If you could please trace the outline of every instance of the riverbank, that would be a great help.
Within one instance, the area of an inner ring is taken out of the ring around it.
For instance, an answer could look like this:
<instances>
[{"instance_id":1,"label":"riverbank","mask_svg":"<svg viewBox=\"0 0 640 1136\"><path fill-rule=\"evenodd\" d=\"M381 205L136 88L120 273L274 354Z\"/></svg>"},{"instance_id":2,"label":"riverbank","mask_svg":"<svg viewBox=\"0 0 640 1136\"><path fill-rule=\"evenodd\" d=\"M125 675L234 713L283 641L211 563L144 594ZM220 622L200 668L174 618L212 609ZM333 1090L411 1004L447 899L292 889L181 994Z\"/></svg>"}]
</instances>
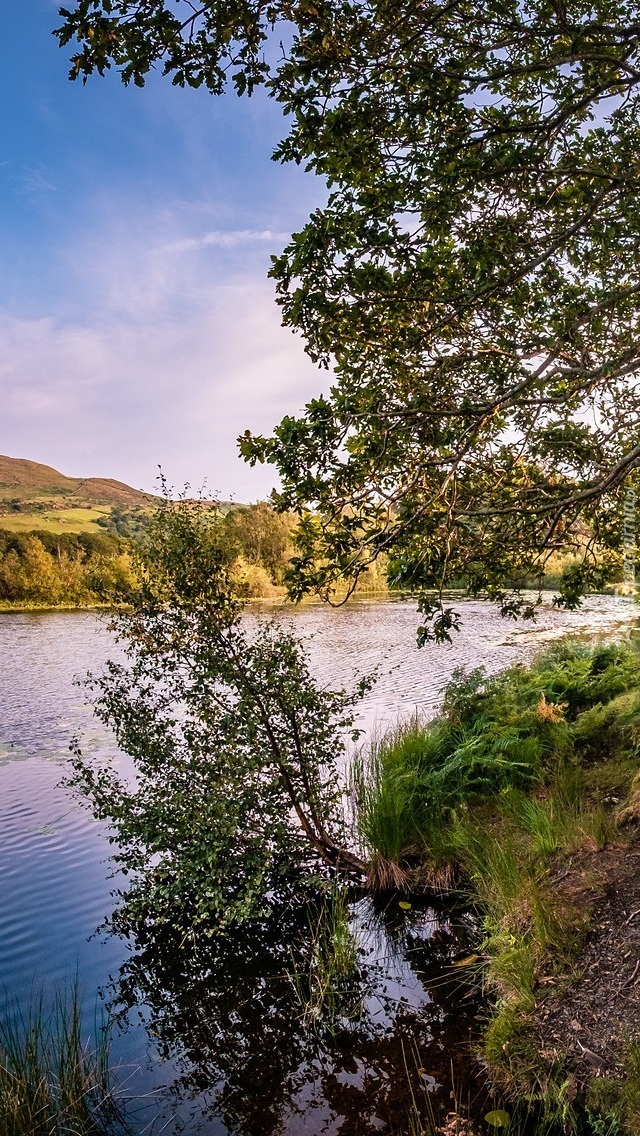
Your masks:
<instances>
[{"instance_id":1,"label":"riverbank","mask_svg":"<svg viewBox=\"0 0 640 1136\"><path fill-rule=\"evenodd\" d=\"M489 679L481 670L457 674L445 692L441 715L429 724L407 723L379 741L356 769L355 786L361 835L371 857L373 887L398 887L407 894L429 888L464 898L478 914L480 932L475 951L460 963L466 981L483 992L485 1020L475 1054L501 1106L525 1132L574 1133L584 1136L633 1136L640 1128L640 767L640 646L627 642L594 646L565 641L544 652L530 667L515 666ZM459 1128L471 1136L485 1127Z\"/></svg>"},{"instance_id":2,"label":"riverbank","mask_svg":"<svg viewBox=\"0 0 640 1136\"><path fill-rule=\"evenodd\" d=\"M56 604L46 603L33 603L0 601L0 614L7 613L25 614L29 613L84 612L101 612L129 610L130 605L125 604L103 603L98 602L77 604L63 603Z\"/></svg>"}]
</instances>

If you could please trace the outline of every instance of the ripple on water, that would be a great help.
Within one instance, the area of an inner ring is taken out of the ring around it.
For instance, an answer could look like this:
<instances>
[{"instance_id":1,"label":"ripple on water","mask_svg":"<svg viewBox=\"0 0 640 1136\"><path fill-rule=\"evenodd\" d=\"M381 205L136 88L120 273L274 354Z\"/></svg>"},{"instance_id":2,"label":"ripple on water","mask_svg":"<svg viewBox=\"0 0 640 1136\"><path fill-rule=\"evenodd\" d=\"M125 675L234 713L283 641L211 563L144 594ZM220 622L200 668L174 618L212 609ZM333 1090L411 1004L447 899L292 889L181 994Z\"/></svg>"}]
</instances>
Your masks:
<instances>
[{"instance_id":1,"label":"ripple on water","mask_svg":"<svg viewBox=\"0 0 640 1136\"><path fill-rule=\"evenodd\" d=\"M120 654L102 619L90 613L31 613L0 616L0 848L0 980L11 987L15 960L8 966L6 927L30 927L37 949L22 956L18 970L46 975L62 952L73 966L74 942L85 941L110 906L110 887L104 862L111 851L104 831L72 800L60 784L72 734L82 734L84 746L94 753L121 761L108 732L94 719L83 689L74 684L74 676L100 670L106 659ZM485 665L491 672L533 654L543 636L617 628L630 615L629 601L590 596L581 610L570 614L545 606L534 626L506 624L492 606L479 602L464 602L462 630L451 645L416 647L415 634L418 620L413 603L361 601L336 610L319 605L275 611L278 618L293 625L306 640L314 670L325 685L350 686L355 676L377 671L377 682L359 708L359 722L369 730L382 728L398 715L432 711L454 667Z\"/></svg>"},{"instance_id":2,"label":"ripple on water","mask_svg":"<svg viewBox=\"0 0 640 1136\"><path fill-rule=\"evenodd\" d=\"M84 747L105 758L122 763L111 736L94 719L83 690L73 683L74 676L100 670L106 659L119 654L101 619L88 613L31 613L0 616L0 979L0 990L25 1003L34 982L52 990L61 983L69 983L77 972L90 996L115 973L128 950L123 943L93 934L111 907L108 859L110 848L105 830L72 800L60 783L73 734L82 734ZM376 670L379 680L360 706L359 721L368 730L381 729L398 715L432 711L454 667L485 665L490 672L531 656L545 640L572 630L576 634L613 631L629 623L634 614L627 601L592 596L578 613L565 613L545 606L535 627L506 624L491 606L478 602L464 603L462 631L451 645L416 648L415 635L418 620L412 603L358 602L336 611L319 605L275 612L279 619L292 624L308 641L312 666L325 685L351 686L355 677ZM397 959L391 980L392 994L414 1014L425 1004L425 991L419 975L407 962L398 969ZM286 1122L285 1131L320 1131L301 1123ZM131 1035L128 1052L143 1044ZM314 1105L320 1117L325 1107L318 1098Z\"/></svg>"}]
</instances>

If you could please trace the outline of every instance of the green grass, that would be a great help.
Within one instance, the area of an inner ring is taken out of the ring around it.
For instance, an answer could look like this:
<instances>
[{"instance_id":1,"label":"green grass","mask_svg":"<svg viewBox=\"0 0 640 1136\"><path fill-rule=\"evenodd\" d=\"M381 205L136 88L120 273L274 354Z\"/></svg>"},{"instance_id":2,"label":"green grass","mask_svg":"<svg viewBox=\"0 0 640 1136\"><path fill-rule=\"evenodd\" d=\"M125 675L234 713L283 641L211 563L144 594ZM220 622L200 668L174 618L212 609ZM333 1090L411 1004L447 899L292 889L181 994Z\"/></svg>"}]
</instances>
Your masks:
<instances>
[{"instance_id":1,"label":"green grass","mask_svg":"<svg viewBox=\"0 0 640 1136\"><path fill-rule=\"evenodd\" d=\"M122 1110L114 1094L112 1073L109 1066L108 1030L104 1024L98 1026L94 1041L84 1039L81 1026L82 1008L75 990L68 1002L59 997L51 1010L46 1010L42 998L34 1000L25 1017L17 1008L11 1010L11 1016L0 1022L0 1136L114 1136L127 1132Z\"/></svg>"},{"instance_id":2,"label":"green grass","mask_svg":"<svg viewBox=\"0 0 640 1136\"><path fill-rule=\"evenodd\" d=\"M433 722L409 721L378 740L354 762L354 793L359 834L373 864L372 883L382 888L454 882L478 913L482 938L473 972L492 1006L481 1054L496 1083L539 1111L550 1134L565 1131L587 1136L623 1136L640 1131L640 1048L628 1064L622 1127L607 1127L612 1118L579 1119L568 1097L565 1072L540 1054L528 1019L542 994L539 980L549 973L569 983L590 922L588 871L581 877L580 858L624 839L620 823L640 819L640 652L630 642L593 646L564 640L540 656L530 667L517 666L489 679L480 671L458 674L445 692L441 716ZM631 1125L632 1099L638 1106ZM561 885L571 872L571 888Z\"/></svg>"},{"instance_id":3,"label":"green grass","mask_svg":"<svg viewBox=\"0 0 640 1136\"><path fill-rule=\"evenodd\" d=\"M92 532L99 532L100 528L95 524L99 518L109 516L111 510L109 506L99 506L92 508L72 508L30 513L7 513L0 515L0 528L10 532L23 533L38 530L54 534Z\"/></svg>"},{"instance_id":4,"label":"green grass","mask_svg":"<svg viewBox=\"0 0 640 1136\"><path fill-rule=\"evenodd\" d=\"M359 1015L362 1009L357 976L359 954L357 944L351 926L347 895L341 884L334 881L319 907L309 918L309 934L301 954L292 951L292 964L291 979L302 1022L306 1029L321 1028L333 1033L343 1019Z\"/></svg>"},{"instance_id":5,"label":"green grass","mask_svg":"<svg viewBox=\"0 0 640 1136\"><path fill-rule=\"evenodd\" d=\"M458 857L450 836L462 811L491 801L530 838L540 862L590 835L599 842L598 829L606 828L601 809L594 811L594 802L583 803L595 781L591 771L613 752L622 769L620 785L629 784L640 736L640 654L629 643L592 647L566 641L543 654L530 668L518 666L488 679L481 670L469 674L459 673L445 691L442 714L432 723L412 719L379 738L353 762L352 781L360 839L372 859L403 870L417 856L436 865Z\"/></svg>"},{"instance_id":6,"label":"green grass","mask_svg":"<svg viewBox=\"0 0 640 1136\"><path fill-rule=\"evenodd\" d=\"M624 1064L624 1078L618 1080L606 1077L594 1078L588 1086L585 1105L586 1118L593 1136L636 1136L640 1130L640 1044L628 1044Z\"/></svg>"},{"instance_id":7,"label":"green grass","mask_svg":"<svg viewBox=\"0 0 640 1136\"><path fill-rule=\"evenodd\" d=\"M424 846L429 820L431 803L424 784L428 769L440 760L448 739L437 727L425 728L416 718L375 739L368 751L362 751L356 756L351 769L352 792L356 803L360 839L370 854L372 875L381 889L405 886L407 878L406 861Z\"/></svg>"}]
</instances>

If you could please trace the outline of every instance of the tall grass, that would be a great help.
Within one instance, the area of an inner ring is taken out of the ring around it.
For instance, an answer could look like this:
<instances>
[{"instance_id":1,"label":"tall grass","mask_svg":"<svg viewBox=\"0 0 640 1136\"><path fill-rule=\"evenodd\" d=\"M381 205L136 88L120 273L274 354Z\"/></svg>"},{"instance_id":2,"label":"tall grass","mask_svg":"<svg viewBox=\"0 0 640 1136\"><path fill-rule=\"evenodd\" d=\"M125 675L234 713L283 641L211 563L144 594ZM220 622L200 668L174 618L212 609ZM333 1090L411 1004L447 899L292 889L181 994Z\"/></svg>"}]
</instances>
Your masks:
<instances>
[{"instance_id":1,"label":"tall grass","mask_svg":"<svg viewBox=\"0 0 640 1136\"><path fill-rule=\"evenodd\" d=\"M373 882L382 887L405 887L416 858L441 868L456 861L457 853L450 834L462 812L490 801L532 838L540 862L588 837L599 843L606 838L606 823L602 810L596 815L591 803L585 808L585 782L579 771L580 764L608 755L612 737L616 739L616 755L640 745L640 658L634 647L626 643L592 647L566 641L546 652L529 668L518 666L489 678L480 669L469 674L459 671L444 692L442 714L431 723L413 718L378 738L354 760L352 776L358 830L373 867Z\"/></svg>"},{"instance_id":2,"label":"tall grass","mask_svg":"<svg viewBox=\"0 0 640 1136\"><path fill-rule=\"evenodd\" d=\"M440 717L430 723L412 719L377 740L354 764L354 791L360 836L372 862L372 885L384 888L455 882L478 912L482 940L478 950L477 979L491 999L492 1011L484 1037L482 1055L498 1084L534 1103L544 1130L581 1132L564 1088L567 1073L544 1062L527 1018L540 998L540 981L551 973L569 980L590 919L581 900L580 854L594 852L621 838L619 824L640 819L640 655L634 644L622 643L594 647L564 641L543 654L529 667L517 666L490 678L481 671L457 674L445 690ZM628 1128L613 1129L602 1109L587 1132L592 1136L626 1136ZM574 877L568 887L560 882L570 872Z\"/></svg>"},{"instance_id":3,"label":"tall grass","mask_svg":"<svg viewBox=\"0 0 640 1136\"><path fill-rule=\"evenodd\" d=\"M5 1019L0 1021L0 1136L113 1136L127 1132L121 1107L114 1095L109 1059L108 1028L103 1024L98 1026L93 1043L83 1037L81 1004L75 989L70 999L57 998L52 1008L46 1009L42 995L34 999L25 1016L17 1007L11 1007Z\"/></svg>"},{"instance_id":4,"label":"tall grass","mask_svg":"<svg viewBox=\"0 0 640 1136\"><path fill-rule=\"evenodd\" d=\"M300 1017L305 1029L319 1027L332 1033L344 1018L356 1017L362 1008L358 976L359 951L355 936L351 926L348 898L343 885L334 881L320 905L309 918L309 935L304 944L304 951L292 954L291 978L296 999L300 1009Z\"/></svg>"},{"instance_id":5,"label":"tall grass","mask_svg":"<svg viewBox=\"0 0 640 1136\"><path fill-rule=\"evenodd\" d=\"M408 861L425 847L427 835L440 804L434 793L429 794L426 782L430 771L447 751L447 731L439 728L439 724L426 728L416 717L373 740L369 749L356 755L351 768L352 793L355 800L359 835L371 862L371 881L381 890L406 888L408 880Z\"/></svg>"}]
</instances>

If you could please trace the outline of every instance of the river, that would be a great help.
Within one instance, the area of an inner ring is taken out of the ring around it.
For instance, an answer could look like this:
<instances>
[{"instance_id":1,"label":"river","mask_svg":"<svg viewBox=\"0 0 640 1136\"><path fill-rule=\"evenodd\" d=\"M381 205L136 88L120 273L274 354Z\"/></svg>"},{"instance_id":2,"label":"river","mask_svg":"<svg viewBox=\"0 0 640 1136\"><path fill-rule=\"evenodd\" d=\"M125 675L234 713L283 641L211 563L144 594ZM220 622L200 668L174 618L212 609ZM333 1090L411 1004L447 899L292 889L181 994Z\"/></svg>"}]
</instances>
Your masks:
<instances>
[{"instance_id":1,"label":"river","mask_svg":"<svg viewBox=\"0 0 640 1136\"><path fill-rule=\"evenodd\" d=\"M391 1132L406 1128L412 1075L427 1090L449 1091L451 1061L473 1026L474 1006L453 1004L438 991L443 964L464 947L469 928L464 915L456 919L427 907L379 913L361 900L351 911L361 953L360 1015L330 1039L317 1036L312 1045L277 987L281 977L279 951L288 949L286 941L244 942L229 954L194 963L188 974L172 975L133 943L95 931L112 908L108 835L60 784L72 736L80 737L83 749L127 767L107 731L94 720L84 689L73 681L118 654L103 619L89 612L0 614L0 992L7 1013L16 1001L25 1007L35 991L68 990L77 978L89 1015L98 994L121 1010L122 1026L115 1033L113 1050L127 1094L143 1102L132 1110L132 1127L137 1133L199 1131L218 1136L231 1132L249 1136ZM335 611L319 604L278 612L307 640L313 668L327 686L350 686L357 676L377 670L377 683L360 708L360 724L370 734L405 714L434 711L442 687L456 666L498 668L529 658L543 642L563 634L614 634L627 628L636 613L628 600L596 596L575 613L563 613L544 605L536 625L505 623L493 608L481 602L464 602L462 630L451 645L415 647L416 612L411 602L357 602ZM127 993L144 1000L139 1013L126 1013ZM265 612L253 608L250 619L263 619Z\"/></svg>"}]
</instances>

